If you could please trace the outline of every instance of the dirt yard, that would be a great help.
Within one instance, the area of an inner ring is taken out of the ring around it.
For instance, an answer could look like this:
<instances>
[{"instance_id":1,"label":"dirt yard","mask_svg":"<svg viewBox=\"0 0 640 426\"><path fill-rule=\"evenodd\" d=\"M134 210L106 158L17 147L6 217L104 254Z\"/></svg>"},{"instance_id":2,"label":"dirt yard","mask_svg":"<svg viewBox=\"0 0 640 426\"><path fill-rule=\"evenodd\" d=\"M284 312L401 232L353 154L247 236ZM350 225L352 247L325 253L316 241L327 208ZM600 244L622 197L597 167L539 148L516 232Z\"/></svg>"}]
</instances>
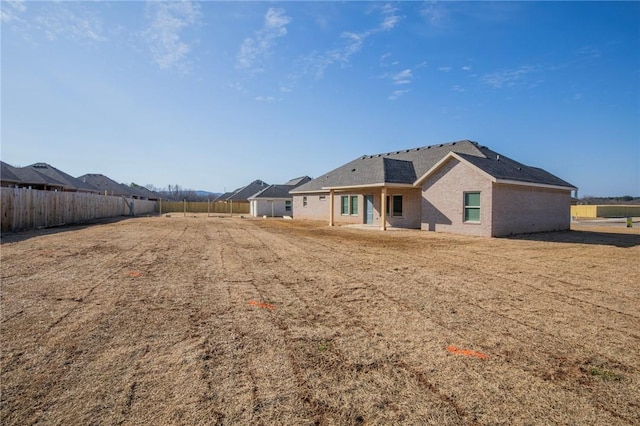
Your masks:
<instances>
[{"instance_id":1,"label":"dirt yard","mask_svg":"<svg viewBox=\"0 0 640 426\"><path fill-rule=\"evenodd\" d=\"M307 425L316 424L574 424L640 424L640 235L637 229L594 228L505 239L478 238L417 231L379 231L340 227L328 228L325 223L175 215L171 217L136 218L82 227L73 227L3 236L1 248L1 424L6 425L43 424L181 424L198 425L221 424Z\"/></svg>"}]
</instances>

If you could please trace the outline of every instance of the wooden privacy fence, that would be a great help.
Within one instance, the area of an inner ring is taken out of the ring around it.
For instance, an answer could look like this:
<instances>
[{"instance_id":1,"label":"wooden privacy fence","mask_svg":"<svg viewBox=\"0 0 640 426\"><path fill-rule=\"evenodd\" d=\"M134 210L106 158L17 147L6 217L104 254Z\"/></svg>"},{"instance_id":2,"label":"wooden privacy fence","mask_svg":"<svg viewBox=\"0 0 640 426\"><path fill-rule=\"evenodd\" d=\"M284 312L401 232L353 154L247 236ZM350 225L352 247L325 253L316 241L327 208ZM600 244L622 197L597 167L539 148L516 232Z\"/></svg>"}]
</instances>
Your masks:
<instances>
[{"instance_id":1,"label":"wooden privacy fence","mask_svg":"<svg viewBox=\"0 0 640 426\"><path fill-rule=\"evenodd\" d=\"M69 192L42 191L25 188L9 188L1 187L1 232L24 230L67 224L74 224L86 222L102 218L130 215L130 203L133 203L133 214L137 215L153 213L156 211L156 201L142 200L114 196Z\"/></svg>"},{"instance_id":2,"label":"wooden privacy fence","mask_svg":"<svg viewBox=\"0 0 640 426\"><path fill-rule=\"evenodd\" d=\"M162 213L174 213L178 212L195 213L230 214L249 214L249 202L195 202L171 201L161 201L159 204L159 211Z\"/></svg>"},{"instance_id":3,"label":"wooden privacy fence","mask_svg":"<svg viewBox=\"0 0 640 426\"><path fill-rule=\"evenodd\" d=\"M627 217L636 217L640 216L640 205L575 205L571 207L571 217L590 218L604 218Z\"/></svg>"}]
</instances>

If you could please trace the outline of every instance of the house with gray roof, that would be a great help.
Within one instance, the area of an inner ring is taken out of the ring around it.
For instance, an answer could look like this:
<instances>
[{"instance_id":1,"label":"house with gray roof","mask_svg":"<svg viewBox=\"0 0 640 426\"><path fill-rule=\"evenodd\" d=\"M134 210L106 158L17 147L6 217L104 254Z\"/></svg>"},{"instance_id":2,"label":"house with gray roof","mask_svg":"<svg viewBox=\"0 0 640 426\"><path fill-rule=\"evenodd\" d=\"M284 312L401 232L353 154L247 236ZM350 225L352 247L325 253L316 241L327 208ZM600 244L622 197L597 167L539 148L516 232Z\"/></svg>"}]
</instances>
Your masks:
<instances>
[{"instance_id":1,"label":"house with gray roof","mask_svg":"<svg viewBox=\"0 0 640 426\"><path fill-rule=\"evenodd\" d=\"M337 224L371 224L385 231L388 227L409 228L485 236L495 236L569 229L571 193L576 187L545 170L520 163L475 142L465 140L373 155L364 155L291 190L296 219L327 220L330 226Z\"/></svg>"},{"instance_id":2,"label":"house with gray roof","mask_svg":"<svg viewBox=\"0 0 640 426\"><path fill-rule=\"evenodd\" d=\"M46 163L36 163L21 169L26 169L32 172L34 171L38 174L44 176L49 179L62 183L64 191L91 193L100 193L100 191L91 185L76 178Z\"/></svg>"},{"instance_id":3,"label":"house with gray roof","mask_svg":"<svg viewBox=\"0 0 640 426\"><path fill-rule=\"evenodd\" d=\"M310 181L311 177L303 176L291 180L284 184L280 185L270 185L248 198L250 205L250 215L254 217L265 216L274 217L293 216L292 201L292 195L288 192L299 186Z\"/></svg>"},{"instance_id":4,"label":"house with gray roof","mask_svg":"<svg viewBox=\"0 0 640 426\"><path fill-rule=\"evenodd\" d=\"M105 195L118 196L133 197L133 193L127 186L117 182L102 174L95 174L86 174L78 177L79 180L92 186Z\"/></svg>"},{"instance_id":5,"label":"house with gray roof","mask_svg":"<svg viewBox=\"0 0 640 426\"><path fill-rule=\"evenodd\" d=\"M7 187L13 187L17 186L21 183L21 179L16 175L14 167L0 160L0 186Z\"/></svg>"},{"instance_id":6,"label":"house with gray roof","mask_svg":"<svg viewBox=\"0 0 640 426\"><path fill-rule=\"evenodd\" d=\"M1 161L0 182L2 186L8 187L27 188L41 190L64 191L74 191L75 187L68 183L63 182L47 174L43 173L38 168L30 167L14 167Z\"/></svg>"},{"instance_id":7,"label":"house with gray roof","mask_svg":"<svg viewBox=\"0 0 640 426\"><path fill-rule=\"evenodd\" d=\"M248 202L248 198L264 189L269 185L265 182L261 180L255 180L249 184L240 188L239 188L232 192L226 193L222 195L215 200L217 202Z\"/></svg>"}]
</instances>

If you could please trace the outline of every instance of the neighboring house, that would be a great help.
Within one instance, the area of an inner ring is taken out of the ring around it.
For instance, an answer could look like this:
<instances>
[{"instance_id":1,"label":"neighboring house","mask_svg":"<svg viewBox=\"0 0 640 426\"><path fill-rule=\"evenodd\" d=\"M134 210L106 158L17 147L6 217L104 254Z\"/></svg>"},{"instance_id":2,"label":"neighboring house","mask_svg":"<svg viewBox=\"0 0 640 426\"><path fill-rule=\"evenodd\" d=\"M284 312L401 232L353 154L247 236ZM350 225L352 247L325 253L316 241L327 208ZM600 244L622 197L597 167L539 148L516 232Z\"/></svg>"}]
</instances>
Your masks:
<instances>
[{"instance_id":1,"label":"neighboring house","mask_svg":"<svg viewBox=\"0 0 640 426\"><path fill-rule=\"evenodd\" d=\"M128 186L119 183L102 174L86 174L76 178L92 186L105 195L118 196L133 197L134 194Z\"/></svg>"},{"instance_id":2,"label":"neighboring house","mask_svg":"<svg viewBox=\"0 0 640 426\"><path fill-rule=\"evenodd\" d=\"M243 187L239 188L232 192L228 194L224 194L220 197L216 199L216 202L222 201L233 202L241 202L248 203L248 198L264 189L269 185L265 182L261 180L256 180Z\"/></svg>"},{"instance_id":3,"label":"neighboring house","mask_svg":"<svg viewBox=\"0 0 640 426\"><path fill-rule=\"evenodd\" d=\"M462 141L373 155L365 155L292 190L294 211L297 219L313 219L328 220L330 227L337 223L378 225L383 230L388 227L409 228L486 236L494 236L569 229L571 193L576 187L544 170L519 163L474 142Z\"/></svg>"},{"instance_id":4,"label":"neighboring house","mask_svg":"<svg viewBox=\"0 0 640 426\"><path fill-rule=\"evenodd\" d=\"M292 201L292 196L288 192L312 179L307 176L297 178L293 179L282 185L270 185L260 191L249 198L250 206L250 215L255 217L264 216L276 217L293 216Z\"/></svg>"},{"instance_id":5,"label":"neighboring house","mask_svg":"<svg viewBox=\"0 0 640 426\"><path fill-rule=\"evenodd\" d=\"M16 175L14 167L4 162L0 161L0 186L7 187L15 187L19 186L22 182L21 178Z\"/></svg>"},{"instance_id":6,"label":"neighboring house","mask_svg":"<svg viewBox=\"0 0 640 426\"><path fill-rule=\"evenodd\" d=\"M133 197L136 198L154 201L161 199L161 194L154 191L152 191L145 187L132 183L130 187L123 184L131 192Z\"/></svg>"},{"instance_id":7,"label":"neighboring house","mask_svg":"<svg viewBox=\"0 0 640 426\"><path fill-rule=\"evenodd\" d=\"M38 169L31 167L13 167L1 161L1 169L0 176L1 186L10 187L27 188L41 190L64 191L73 191L75 187L42 173Z\"/></svg>"},{"instance_id":8,"label":"neighboring house","mask_svg":"<svg viewBox=\"0 0 640 426\"><path fill-rule=\"evenodd\" d=\"M36 163L21 169L26 169L37 172L37 173L46 177L62 183L64 186L64 191L74 192L95 193L100 193L100 191L91 185L76 178L46 163Z\"/></svg>"}]
</instances>

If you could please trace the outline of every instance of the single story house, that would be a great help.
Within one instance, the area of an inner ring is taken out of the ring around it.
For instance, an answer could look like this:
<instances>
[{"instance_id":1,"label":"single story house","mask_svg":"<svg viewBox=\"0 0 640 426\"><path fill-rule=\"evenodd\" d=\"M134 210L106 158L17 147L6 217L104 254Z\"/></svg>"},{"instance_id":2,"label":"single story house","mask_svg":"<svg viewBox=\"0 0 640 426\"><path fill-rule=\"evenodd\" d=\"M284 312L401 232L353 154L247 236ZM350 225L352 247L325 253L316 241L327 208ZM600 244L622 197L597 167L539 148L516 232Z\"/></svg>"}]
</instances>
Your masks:
<instances>
[{"instance_id":1,"label":"single story house","mask_svg":"<svg viewBox=\"0 0 640 426\"><path fill-rule=\"evenodd\" d=\"M102 174L86 174L76 178L88 184L100 191L103 195L118 196L133 197L133 194L127 186L117 182Z\"/></svg>"},{"instance_id":2,"label":"single story house","mask_svg":"<svg viewBox=\"0 0 640 426\"><path fill-rule=\"evenodd\" d=\"M216 198L214 202L237 202L235 203L248 202L249 197L269 186L266 182L258 179L254 181L247 185L230 192L225 193Z\"/></svg>"},{"instance_id":3,"label":"single story house","mask_svg":"<svg viewBox=\"0 0 640 426\"><path fill-rule=\"evenodd\" d=\"M250 205L250 215L254 217L264 216L275 217L293 216L292 201L292 197L288 192L311 180L309 176L304 176L292 179L286 183L281 185L270 185L248 198Z\"/></svg>"},{"instance_id":4,"label":"single story house","mask_svg":"<svg viewBox=\"0 0 640 426\"><path fill-rule=\"evenodd\" d=\"M360 157L298 187L291 191L296 219L327 220L330 226L337 224L365 224L378 225L383 231L388 227L409 228L484 236L494 236L570 229L571 192L577 187L544 170L519 163L475 142L464 140L455 142Z\"/></svg>"},{"instance_id":5,"label":"single story house","mask_svg":"<svg viewBox=\"0 0 640 426\"><path fill-rule=\"evenodd\" d=\"M35 163L26 167L39 174L63 183L65 186L65 191L75 192L92 193L97 194L101 192L98 189L89 184L66 173L46 163Z\"/></svg>"},{"instance_id":6,"label":"single story house","mask_svg":"<svg viewBox=\"0 0 640 426\"><path fill-rule=\"evenodd\" d=\"M36 163L32 165L24 167L14 167L6 163L2 162L1 167L0 181L2 186L25 188L40 190L75 192L97 192L96 189L49 165L45 163Z\"/></svg>"}]
</instances>

